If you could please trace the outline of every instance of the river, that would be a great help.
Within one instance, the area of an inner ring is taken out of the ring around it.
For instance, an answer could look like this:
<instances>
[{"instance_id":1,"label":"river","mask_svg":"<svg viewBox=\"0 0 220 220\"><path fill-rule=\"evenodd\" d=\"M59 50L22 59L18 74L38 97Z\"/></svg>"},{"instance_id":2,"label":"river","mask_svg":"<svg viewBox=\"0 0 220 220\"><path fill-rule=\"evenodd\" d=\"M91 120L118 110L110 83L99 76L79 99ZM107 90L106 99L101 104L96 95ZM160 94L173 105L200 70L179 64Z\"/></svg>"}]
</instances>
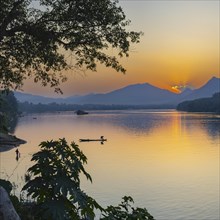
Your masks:
<instances>
[{"instance_id":1,"label":"river","mask_svg":"<svg viewBox=\"0 0 220 220\"><path fill-rule=\"evenodd\" d=\"M219 162L220 132L220 115L175 112L175 110L117 110L113 111L90 111L88 115L77 116L72 112L63 112L25 115L19 119L15 132L16 136L27 141L27 143L19 147L21 155L19 161L15 159L15 149L0 153L1 178L5 178L15 183L17 191L24 185L24 173L31 165L30 159L33 154L39 150L39 142L47 140L56 139L65 137L69 143L74 140L80 147L89 160L86 169L91 175L94 182L91 183L82 178L82 188L88 194L96 199L101 205L106 206L111 204L115 205L119 203L123 195L131 195L135 201L135 206L144 207L157 219L166 220L216 220L220 218L219 209ZM102 144L98 142L79 142L80 138L86 138L96 139L103 135L108 140Z\"/></svg>"}]
</instances>

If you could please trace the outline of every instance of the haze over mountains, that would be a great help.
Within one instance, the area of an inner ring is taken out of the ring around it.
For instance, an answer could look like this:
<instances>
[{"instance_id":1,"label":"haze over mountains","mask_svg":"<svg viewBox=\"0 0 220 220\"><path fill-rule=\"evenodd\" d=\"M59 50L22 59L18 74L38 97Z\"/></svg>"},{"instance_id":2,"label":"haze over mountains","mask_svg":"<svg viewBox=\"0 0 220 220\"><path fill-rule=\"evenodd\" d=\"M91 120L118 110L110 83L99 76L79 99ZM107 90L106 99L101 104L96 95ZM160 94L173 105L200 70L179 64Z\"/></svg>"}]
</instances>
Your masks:
<instances>
[{"instance_id":1,"label":"haze over mountains","mask_svg":"<svg viewBox=\"0 0 220 220\"><path fill-rule=\"evenodd\" d=\"M61 104L63 103L68 104L85 104L118 105L176 105L182 101L191 100L199 98L210 97L215 93L220 91L220 78L212 77L206 84L199 88L194 90L187 89L180 94L176 94L164 89L161 89L147 83L130 85L108 93L102 94L90 94L82 96L73 96L65 98L52 98L40 96L33 95L19 92L15 92L15 96L19 102L24 102L26 101L35 104L41 103L44 104L52 103L53 102Z\"/></svg>"}]
</instances>

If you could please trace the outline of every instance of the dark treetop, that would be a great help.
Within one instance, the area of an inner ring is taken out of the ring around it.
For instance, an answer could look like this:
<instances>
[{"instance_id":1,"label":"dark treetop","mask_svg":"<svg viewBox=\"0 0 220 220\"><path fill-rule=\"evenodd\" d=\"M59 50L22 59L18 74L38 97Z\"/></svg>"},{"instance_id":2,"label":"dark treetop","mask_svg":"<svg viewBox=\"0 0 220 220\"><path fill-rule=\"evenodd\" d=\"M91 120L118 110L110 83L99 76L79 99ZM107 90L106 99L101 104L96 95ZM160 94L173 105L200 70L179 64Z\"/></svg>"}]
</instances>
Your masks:
<instances>
[{"instance_id":1,"label":"dark treetop","mask_svg":"<svg viewBox=\"0 0 220 220\"><path fill-rule=\"evenodd\" d=\"M130 22L126 18L122 8L118 6L116 0L12 0L0 0L0 89L15 89L20 87L26 78L33 76L35 82L40 82L44 87L48 84L56 89L54 91L60 91L58 87L59 83L67 79L61 72L66 69L72 68L74 70L84 67L94 71L96 70L96 63L99 62L120 72L125 72L125 70L120 64L115 56L109 56L106 52L109 47L117 49L117 57L128 56L128 52L130 48L130 43L138 43L141 33L139 33L126 29ZM70 54L74 61L74 63L67 60L66 54Z\"/></svg>"}]
</instances>

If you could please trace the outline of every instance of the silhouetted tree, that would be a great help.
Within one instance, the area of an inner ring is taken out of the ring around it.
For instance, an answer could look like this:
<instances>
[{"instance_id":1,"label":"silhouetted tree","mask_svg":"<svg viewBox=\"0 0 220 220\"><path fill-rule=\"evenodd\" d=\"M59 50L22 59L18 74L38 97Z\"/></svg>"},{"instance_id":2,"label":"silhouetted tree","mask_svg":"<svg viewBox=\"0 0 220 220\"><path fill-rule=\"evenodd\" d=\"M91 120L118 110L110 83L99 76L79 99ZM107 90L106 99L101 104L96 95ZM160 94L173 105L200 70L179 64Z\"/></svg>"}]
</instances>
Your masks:
<instances>
[{"instance_id":1,"label":"silhouetted tree","mask_svg":"<svg viewBox=\"0 0 220 220\"><path fill-rule=\"evenodd\" d=\"M26 183L22 191L27 191L28 195L35 199L35 203L31 203L33 207L32 219L45 220L43 219L51 220L49 219L58 220L95 220L95 211L98 210L102 213L100 219L105 220L154 220L153 216L148 212L146 208L137 208L133 207L133 199L129 196L124 196L122 202L117 206L110 206L105 209L100 206L94 199L86 194L81 188L80 174L85 176L88 180L92 181L91 176L85 170L84 166L87 162L87 158L79 148L78 145L73 142L69 145L65 139L60 139L57 141L48 141L40 143L40 151L33 155L32 160L35 164L29 168L26 177Z\"/></svg>"},{"instance_id":2,"label":"silhouetted tree","mask_svg":"<svg viewBox=\"0 0 220 220\"><path fill-rule=\"evenodd\" d=\"M15 97L14 96L13 92L6 93L1 91L0 92L0 132L2 132L7 133L8 131L12 132L15 127L17 122L17 118L18 110L17 101Z\"/></svg>"},{"instance_id":3,"label":"silhouetted tree","mask_svg":"<svg viewBox=\"0 0 220 220\"><path fill-rule=\"evenodd\" d=\"M120 64L115 56L111 56L106 52L109 47L116 48L118 57L128 56L130 44L139 42L140 33L132 31L126 29L130 22L126 18L122 8L117 5L117 0L18 0L6 0L0 2L0 85L2 89L18 88L22 86L23 80L33 75L35 83L40 81L44 87L48 84L56 89L54 91L61 91L58 87L59 83L66 80L66 76L62 75L62 70L70 68L74 69L83 67L95 71L97 61L108 67L112 67L117 71L125 72L125 70ZM69 65L65 55L69 51L74 57L75 63Z\"/></svg>"}]
</instances>

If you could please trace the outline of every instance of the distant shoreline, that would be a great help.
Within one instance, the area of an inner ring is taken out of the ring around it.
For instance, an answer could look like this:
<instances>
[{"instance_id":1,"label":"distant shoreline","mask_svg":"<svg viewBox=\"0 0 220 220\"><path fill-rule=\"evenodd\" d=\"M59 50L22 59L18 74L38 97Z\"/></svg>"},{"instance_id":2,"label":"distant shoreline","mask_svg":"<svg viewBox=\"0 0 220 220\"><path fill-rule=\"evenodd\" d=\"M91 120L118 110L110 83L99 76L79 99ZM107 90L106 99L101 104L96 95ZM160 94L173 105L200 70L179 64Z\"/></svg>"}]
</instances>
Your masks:
<instances>
[{"instance_id":1,"label":"distant shoreline","mask_svg":"<svg viewBox=\"0 0 220 220\"><path fill-rule=\"evenodd\" d=\"M56 104L58 103L43 104L23 103L18 102L18 105L19 111L23 113L37 113L56 112L74 111L81 110L129 110L148 109L176 109L176 105L167 104L161 105L156 105L158 104L152 105L111 105L91 104L85 104L81 105L75 104Z\"/></svg>"},{"instance_id":2,"label":"distant shoreline","mask_svg":"<svg viewBox=\"0 0 220 220\"><path fill-rule=\"evenodd\" d=\"M220 112L220 93L216 93L211 97L207 98L203 98L187 101L186 101L179 103L176 109L179 111L193 112L210 113L214 113L219 114Z\"/></svg>"}]
</instances>

